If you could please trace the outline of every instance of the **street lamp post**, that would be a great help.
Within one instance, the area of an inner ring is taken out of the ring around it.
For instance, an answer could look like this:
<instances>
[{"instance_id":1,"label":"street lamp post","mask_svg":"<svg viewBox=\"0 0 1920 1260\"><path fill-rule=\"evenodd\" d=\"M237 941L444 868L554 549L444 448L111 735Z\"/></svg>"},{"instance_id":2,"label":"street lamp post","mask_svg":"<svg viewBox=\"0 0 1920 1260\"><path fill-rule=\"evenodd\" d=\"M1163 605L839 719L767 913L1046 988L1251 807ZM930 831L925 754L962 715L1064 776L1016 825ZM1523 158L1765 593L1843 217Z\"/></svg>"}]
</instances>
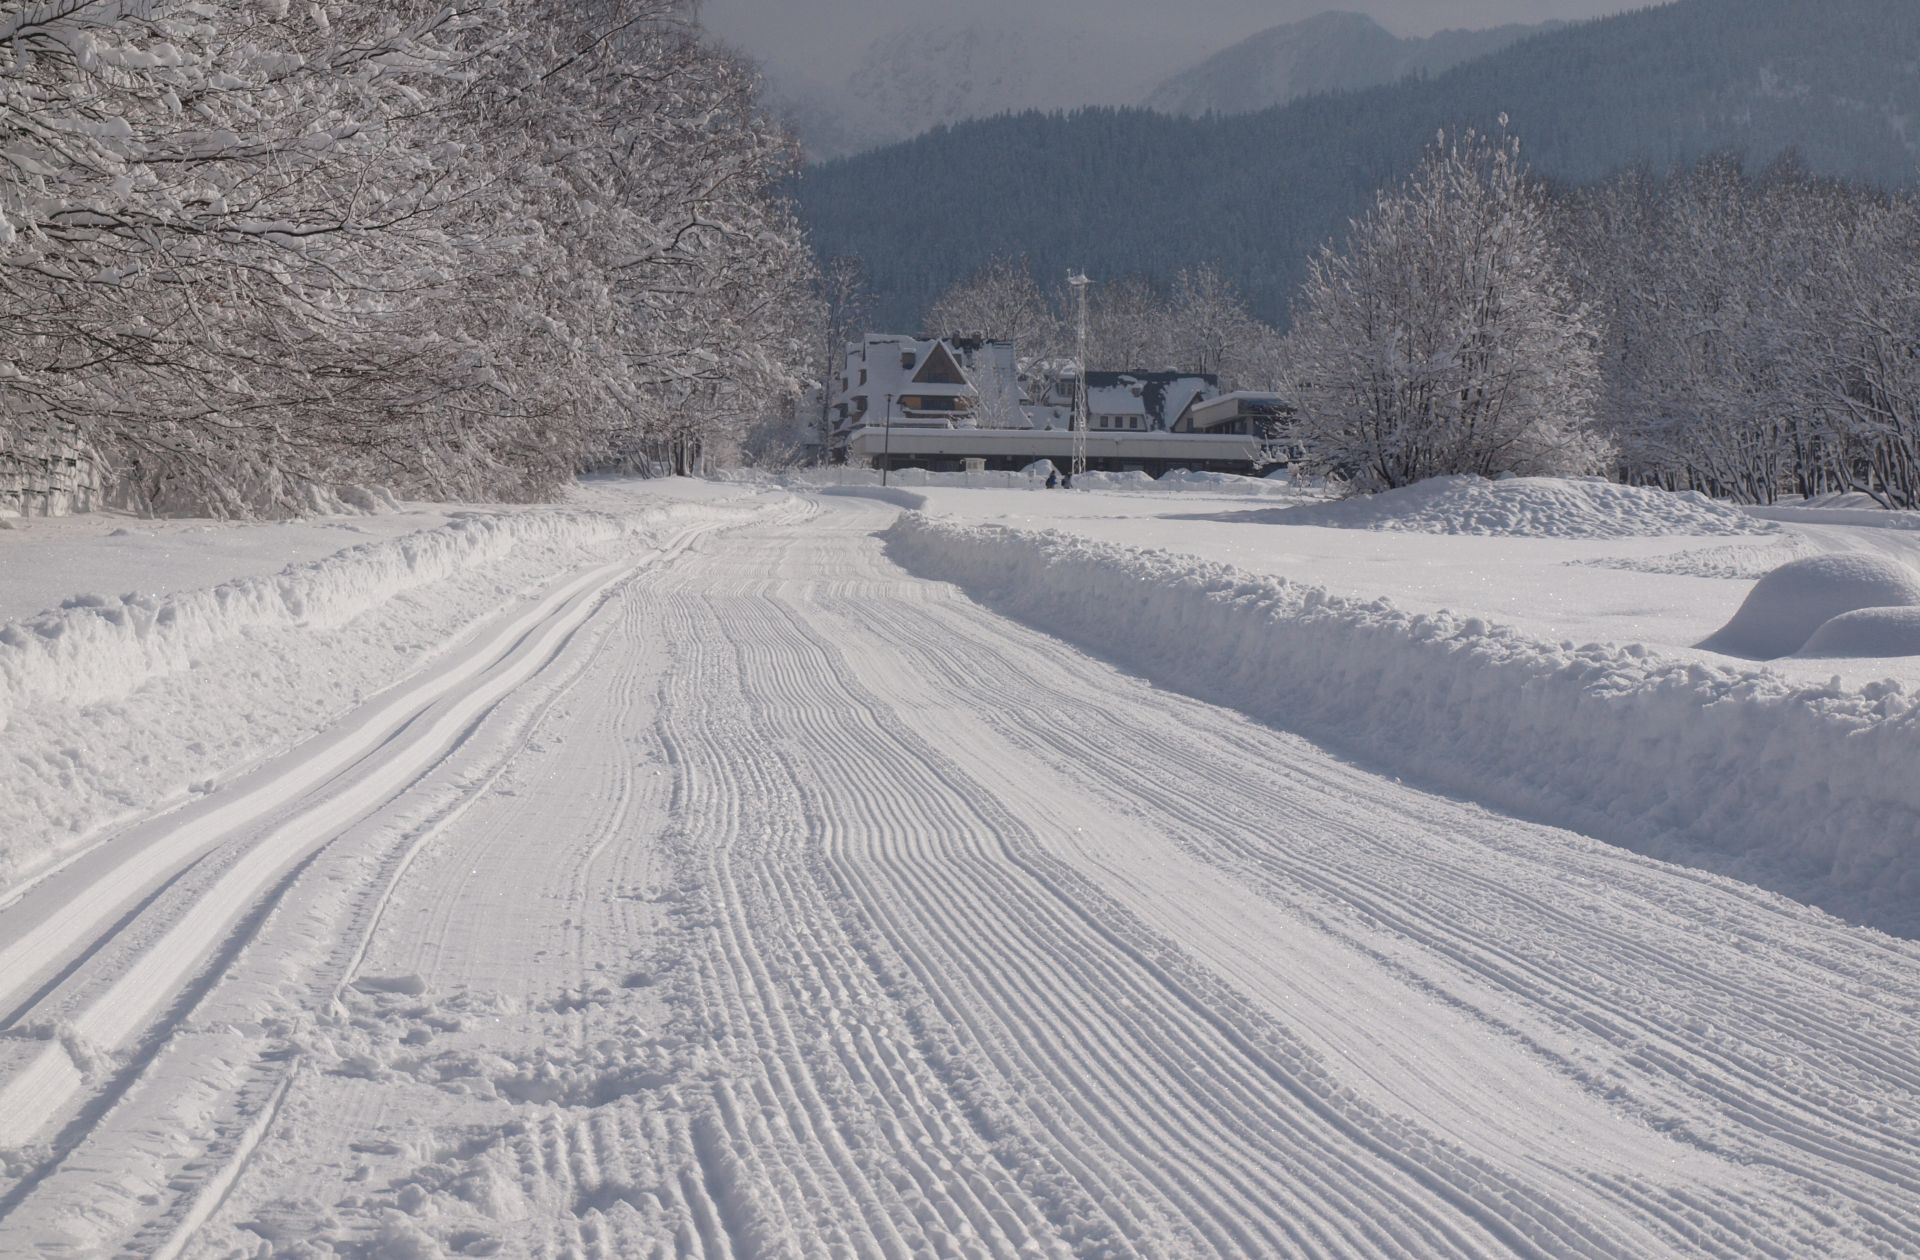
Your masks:
<instances>
[{"instance_id":1,"label":"street lamp post","mask_svg":"<svg viewBox=\"0 0 1920 1260\"><path fill-rule=\"evenodd\" d=\"M890 449L891 423L891 411L894 399L893 394L887 394L886 399L886 412L884 434L883 474L883 487L887 486L890 475L891 462Z\"/></svg>"}]
</instances>

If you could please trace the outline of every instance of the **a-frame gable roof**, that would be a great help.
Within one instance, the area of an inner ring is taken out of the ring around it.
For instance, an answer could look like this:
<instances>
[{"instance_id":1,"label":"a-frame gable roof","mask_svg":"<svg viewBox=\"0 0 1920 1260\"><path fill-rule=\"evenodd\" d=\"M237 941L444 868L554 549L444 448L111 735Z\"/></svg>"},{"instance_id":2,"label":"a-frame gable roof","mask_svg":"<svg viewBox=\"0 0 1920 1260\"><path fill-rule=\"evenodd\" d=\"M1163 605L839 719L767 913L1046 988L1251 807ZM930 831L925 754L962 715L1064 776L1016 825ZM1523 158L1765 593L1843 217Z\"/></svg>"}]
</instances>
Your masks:
<instances>
[{"instance_id":1,"label":"a-frame gable roof","mask_svg":"<svg viewBox=\"0 0 1920 1260\"><path fill-rule=\"evenodd\" d=\"M936 341L912 379L914 384L966 385L967 381L958 364L944 342Z\"/></svg>"}]
</instances>

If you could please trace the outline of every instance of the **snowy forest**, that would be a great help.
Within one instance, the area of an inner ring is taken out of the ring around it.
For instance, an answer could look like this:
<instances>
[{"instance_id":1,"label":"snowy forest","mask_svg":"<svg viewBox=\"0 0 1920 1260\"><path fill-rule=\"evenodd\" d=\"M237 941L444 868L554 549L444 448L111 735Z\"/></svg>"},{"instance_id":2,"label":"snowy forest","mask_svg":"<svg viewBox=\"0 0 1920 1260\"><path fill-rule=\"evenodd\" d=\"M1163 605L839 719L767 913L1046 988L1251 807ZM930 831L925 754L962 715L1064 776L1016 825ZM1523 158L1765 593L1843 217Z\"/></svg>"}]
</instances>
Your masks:
<instances>
[{"instance_id":1,"label":"snowy forest","mask_svg":"<svg viewBox=\"0 0 1920 1260\"><path fill-rule=\"evenodd\" d=\"M684 470L751 440L750 425L796 395L811 309L811 253L779 185L796 162L790 139L757 110L753 71L703 44L686 0L545 0L538 4L313 3L52 5L0 3L8 66L0 97L0 492L31 512L108 494L128 508L237 515L298 509L327 485L377 484L420 497L529 499L550 496L586 466L642 462Z\"/></svg>"}]
</instances>

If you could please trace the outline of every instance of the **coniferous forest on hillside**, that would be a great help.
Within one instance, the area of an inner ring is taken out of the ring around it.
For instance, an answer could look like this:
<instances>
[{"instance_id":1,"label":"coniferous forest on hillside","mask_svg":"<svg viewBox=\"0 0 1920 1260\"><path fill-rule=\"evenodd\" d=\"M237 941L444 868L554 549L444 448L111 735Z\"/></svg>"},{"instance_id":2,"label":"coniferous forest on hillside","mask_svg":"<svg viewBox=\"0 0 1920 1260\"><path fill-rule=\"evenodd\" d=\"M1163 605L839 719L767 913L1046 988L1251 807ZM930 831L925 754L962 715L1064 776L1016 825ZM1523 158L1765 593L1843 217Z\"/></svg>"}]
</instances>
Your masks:
<instances>
[{"instance_id":1,"label":"coniferous forest on hillside","mask_svg":"<svg viewBox=\"0 0 1920 1260\"><path fill-rule=\"evenodd\" d=\"M1537 174L1562 183L1587 183L1639 162L1660 171L1714 153L1738 153L1753 170L1791 153L1812 172L1901 187L1913 180L1920 123L1920 6L1899 0L1685 0L1681 3L1551 31L1441 75L1358 92L1320 95L1252 115L1185 119L1125 108L1022 114L940 128L904 144L811 168L798 179L795 192L819 256L858 255L867 266L881 323L910 327L939 293L995 256L1025 255L1042 278L1079 266L1094 275L1142 274L1164 283L1184 268L1213 263L1240 285L1257 315L1284 326L1313 249L1342 233L1382 187L1407 174L1440 129L1493 131L1504 113Z\"/></svg>"}]
</instances>

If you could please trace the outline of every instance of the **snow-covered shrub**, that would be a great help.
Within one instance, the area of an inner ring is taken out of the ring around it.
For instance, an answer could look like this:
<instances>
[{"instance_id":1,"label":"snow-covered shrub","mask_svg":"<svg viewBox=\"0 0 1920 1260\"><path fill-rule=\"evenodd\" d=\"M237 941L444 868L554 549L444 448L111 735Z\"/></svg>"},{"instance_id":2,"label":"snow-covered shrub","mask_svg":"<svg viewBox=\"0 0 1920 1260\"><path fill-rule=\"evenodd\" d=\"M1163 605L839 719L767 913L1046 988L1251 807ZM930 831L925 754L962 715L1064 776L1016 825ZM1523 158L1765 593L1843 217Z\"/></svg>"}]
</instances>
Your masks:
<instances>
[{"instance_id":1,"label":"snow-covered shrub","mask_svg":"<svg viewBox=\"0 0 1920 1260\"><path fill-rule=\"evenodd\" d=\"M1327 246L1312 263L1285 355L1300 416L1298 434L1318 470L1340 473L1359 489L1390 488L1449 473L1585 474L1600 471L1608 452L1591 424L1599 377L1599 353L1585 308L1574 299L1550 231L1550 201L1525 171L1517 140L1468 134L1449 144L1443 137L1408 184L1382 193L1372 211L1354 224L1344 250Z\"/></svg>"}]
</instances>

